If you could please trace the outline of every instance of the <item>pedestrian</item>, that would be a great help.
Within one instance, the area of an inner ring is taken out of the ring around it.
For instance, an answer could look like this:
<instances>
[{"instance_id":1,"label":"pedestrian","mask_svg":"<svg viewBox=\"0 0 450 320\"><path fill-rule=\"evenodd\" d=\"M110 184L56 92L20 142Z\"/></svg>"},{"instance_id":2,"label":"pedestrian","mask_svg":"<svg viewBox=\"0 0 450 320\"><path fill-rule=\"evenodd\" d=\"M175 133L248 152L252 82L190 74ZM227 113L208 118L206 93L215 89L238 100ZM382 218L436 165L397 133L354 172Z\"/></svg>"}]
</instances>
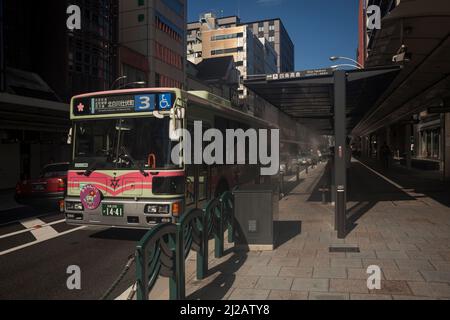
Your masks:
<instances>
[{"instance_id":1,"label":"pedestrian","mask_svg":"<svg viewBox=\"0 0 450 320\"><path fill-rule=\"evenodd\" d=\"M391 151L389 147L386 142L385 142L380 149L380 153L382 162L383 168L388 169L390 165Z\"/></svg>"}]
</instances>

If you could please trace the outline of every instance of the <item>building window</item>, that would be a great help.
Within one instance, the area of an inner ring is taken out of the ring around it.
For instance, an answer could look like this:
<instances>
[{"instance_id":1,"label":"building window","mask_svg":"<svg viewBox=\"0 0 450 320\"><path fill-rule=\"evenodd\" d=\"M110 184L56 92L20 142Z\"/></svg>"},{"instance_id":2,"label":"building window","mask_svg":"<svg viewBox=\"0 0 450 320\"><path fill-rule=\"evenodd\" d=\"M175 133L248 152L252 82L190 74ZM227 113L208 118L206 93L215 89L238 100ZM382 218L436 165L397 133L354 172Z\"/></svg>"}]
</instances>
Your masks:
<instances>
[{"instance_id":1,"label":"building window","mask_svg":"<svg viewBox=\"0 0 450 320\"><path fill-rule=\"evenodd\" d=\"M229 54L230 53L242 52L243 51L243 47L236 47L238 48L233 48L223 49L213 50L211 51L211 55Z\"/></svg>"},{"instance_id":2,"label":"building window","mask_svg":"<svg viewBox=\"0 0 450 320\"><path fill-rule=\"evenodd\" d=\"M145 19L145 15L143 14L139 14L138 17L138 22L143 22Z\"/></svg>"},{"instance_id":3,"label":"building window","mask_svg":"<svg viewBox=\"0 0 450 320\"><path fill-rule=\"evenodd\" d=\"M144 6L144 1L146 0L138 0L138 6Z\"/></svg>"},{"instance_id":4,"label":"building window","mask_svg":"<svg viewBox=\"0 0 450 320\"><path fill-rule=\"evenodd\" d=\"M211 41L215 41L226 40L230 39L241 38L243 37L243 33L234 33L234 34L216 35L211 37Z\"/></svg>"},{"instance_id":5,"label":"building window","mask_svg":"<svg viewBox=\"0 0 450 320\"><path fill-rule=\"evenodd\" d=\"M270 36L268 40L270 41L268 42L274 42L275 41L275 37L274 36Z\"/></svg>"},{"instance_id":6,"label":"building window","mask_svg":"<svg viewBox=\"0 0 450 320\"><path fill-rule=\"evenodd\" d=\"M157 42L155 42L155 52L156 58L167 64L175 67L180 70L183 70L183 57L172 50L164 46Z\"/></svg>"},{"instance_id":7,"label":"building window","mask_svg":"<svg viewBox=\"0 0 450 320\"><path fill-rule=\"evenodd\" d=\"M261 25L258 29L259 32L264 32L264 26L261 27Z\"/></svg>"},{"instance_id":8,"label":"building window","mask_svg":"<svg viewBox=\"0 0 450 320\"><path fill-rule=\"evenodd\" d=\"M155 87L161 87L178 88L182 89L182 83L167 76L156 73L155 76Z\"/></svg>"},{"instance_id":9,"label":"building window","mask_svg":"<svg viewBox=\"0 0 450 320\"><path fill-rule=\"evenodd\" d=\"M270 25L269 28L270 31L275 31L275 26L274 25Z\"/></svg>"},{"instance_id":10,"label":"building window","mask_svg":"<svg viewBox=\"0 0 450 320\"><path fill-rule=\"evenodd\" d=\"M161 15L161 14L157 13L155 17L155 23L157 28L162 31L169 35L171 38L179 42L182 42L184 38L183 33L184 35L184 31L183 31L177 27L168 20Z\"/></svg>"}]
</instances>

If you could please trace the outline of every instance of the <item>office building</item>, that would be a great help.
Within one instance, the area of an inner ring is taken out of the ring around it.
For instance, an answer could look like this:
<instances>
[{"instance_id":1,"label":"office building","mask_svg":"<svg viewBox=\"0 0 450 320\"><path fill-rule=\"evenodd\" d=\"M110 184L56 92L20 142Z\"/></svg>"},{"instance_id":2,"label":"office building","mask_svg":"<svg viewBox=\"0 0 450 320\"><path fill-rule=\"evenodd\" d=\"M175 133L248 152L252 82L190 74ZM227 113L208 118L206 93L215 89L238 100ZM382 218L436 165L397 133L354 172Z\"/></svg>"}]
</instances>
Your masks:
<instances>
[{"instance_id":1,"label":"office building","mask_svg":"<svg viewBox=\"0 0 450 320\"><path fill-rule=\"evenodd\" d=\"M66 142L70 124L68 103L73 95L100 90L107 90L117 75L117 0L86 1L80 0L67 1L61 0L48 0L44 5L37 1L13 0L15 1L0 1L2 12L0 48L1 85L0 92L0 152L1 156L0 165L0 189L14 188L19 178L36 178L40 174L42 166L52 161L58 162L71 160L71 148ZM81 29L69 30L65 24L69 16L66 12L69 5L77 5L81 10Z\"/></svg>"},{"instance_id":2,"label":"office building","mask_svg":"<svg viewBox=\"0 0 450 320\"><path fill-rule=\"evenodd\" d=\"M186 84L186 39L185 35L186 25L186 9L187 5L185 0L136 0L132 1L119 1L119 24L120 62L121 75L129 75L128 82L145 80L150 87L173 87L184 88Z\"/></svg>"}]
</instances>

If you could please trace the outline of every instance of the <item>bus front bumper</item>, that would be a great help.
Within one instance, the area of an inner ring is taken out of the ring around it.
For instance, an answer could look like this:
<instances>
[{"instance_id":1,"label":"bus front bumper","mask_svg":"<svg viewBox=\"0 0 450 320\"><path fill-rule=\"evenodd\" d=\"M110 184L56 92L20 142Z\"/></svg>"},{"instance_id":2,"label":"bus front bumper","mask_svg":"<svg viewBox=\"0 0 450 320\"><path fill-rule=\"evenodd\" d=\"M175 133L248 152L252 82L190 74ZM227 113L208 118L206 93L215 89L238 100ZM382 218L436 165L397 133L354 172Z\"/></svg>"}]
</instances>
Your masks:
<instances>
[{"instance_id":1,"label":"bus front bumper","mask_svg":"<svg viewBox=\"0 0 450 320\"><path fill-rule=\"evenodd\" d=\"M162 223L175 222L177 218L172 215L174 204L181 204L180 212L183 212L183 203L182 199L149 199L136 201L128 199L107 199L103 200L99 207L94 210L83 209L79 208L81 204L79 198L73 197L66 197L64 204L64 210L67 224L78 225L99 226L125 228L142 229L148 229ZM169 213L147 213L145 209L149 206L169 206ZM105 209L108 205L119 206L122 208L120 214L113 216L109 216L105 215Z\"/></svg>"}]
</instances>

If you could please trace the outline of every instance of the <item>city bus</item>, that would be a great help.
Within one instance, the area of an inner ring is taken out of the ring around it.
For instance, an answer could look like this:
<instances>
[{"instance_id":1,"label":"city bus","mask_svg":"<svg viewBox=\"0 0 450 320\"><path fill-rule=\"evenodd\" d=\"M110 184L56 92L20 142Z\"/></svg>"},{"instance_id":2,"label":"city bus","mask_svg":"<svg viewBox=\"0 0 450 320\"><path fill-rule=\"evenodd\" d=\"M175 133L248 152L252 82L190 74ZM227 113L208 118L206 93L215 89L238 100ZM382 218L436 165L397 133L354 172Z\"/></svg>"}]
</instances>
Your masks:
<instances>
[{"instance_id":1,"label":"city bus","mask_svg":"<svg viewBox=\"0 0 450 320\"><path fill-rule=\"evenodd\" d=\"M202 208L206 202L237 186L260 182L260 165L211 165L186 163L182 151L179 163L172 163L171 151L184 137L178 134L182 128L192 133L195 123L201 122L204 129L212 128L222 131L232 128L275 129L274 125L233 108L230 101L203 91L187 91L171 88L141 88L81 94L72 98L70 106L71 127L68 139L73 146L73 156L69 167L66 196L61 206L68 224L142 229L149 228L161 223L176 222L185 211L191 208Z\"/></svg>"}]
</instances>

